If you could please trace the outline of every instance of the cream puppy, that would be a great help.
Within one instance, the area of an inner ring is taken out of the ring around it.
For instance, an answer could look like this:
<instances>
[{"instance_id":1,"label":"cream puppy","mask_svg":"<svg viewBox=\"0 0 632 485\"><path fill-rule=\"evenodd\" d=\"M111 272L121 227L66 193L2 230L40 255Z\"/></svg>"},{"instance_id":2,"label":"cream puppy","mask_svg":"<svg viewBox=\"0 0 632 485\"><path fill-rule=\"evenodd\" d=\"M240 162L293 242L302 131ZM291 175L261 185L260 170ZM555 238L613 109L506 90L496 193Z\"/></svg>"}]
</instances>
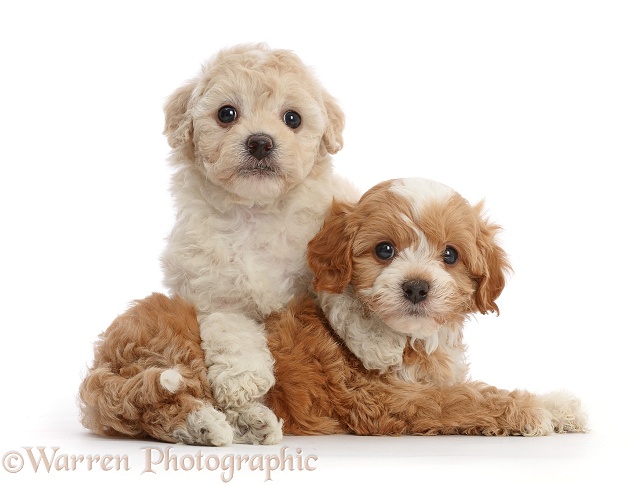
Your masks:
<instances>
[{"instance_id":1,"label":"cream puppy","mask_svg":"<svg viewBox=\"0 0 632 485\"><path fill-rule=\"evenodd\" d=\"M219 407L226 412L240 442L276 443L281 439L281 426L274 414L258 401L274 383L273 360L267 346L263 320L272 312L282 309L294 295L306 289L312 278L306 264L306 244L318 231L334 196L345 199L356 199L356 190L333 175L330 155L342 148L343 112L294 53L259 44L239 46L222 51L202 68L198 76L176 91L167 102L165 133L172 148L171 162L176 169L171 185L177 211L176 221L163 256L165 286L173 293L193 303L197 311L210 384ZM191 429L191 436L182 439L195 443L198 430ZM201 422L198 427L208 429L208 423Z\"/></svg>"}]
</instances>

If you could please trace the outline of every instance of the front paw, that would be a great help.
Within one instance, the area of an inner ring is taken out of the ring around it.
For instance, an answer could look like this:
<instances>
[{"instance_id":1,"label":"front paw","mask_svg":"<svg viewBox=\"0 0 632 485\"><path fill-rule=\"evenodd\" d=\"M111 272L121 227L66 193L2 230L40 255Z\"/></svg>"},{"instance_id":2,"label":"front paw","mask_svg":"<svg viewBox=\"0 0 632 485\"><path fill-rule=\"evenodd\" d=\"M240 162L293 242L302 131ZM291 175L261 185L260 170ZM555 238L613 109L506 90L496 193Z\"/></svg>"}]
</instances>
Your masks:
<instances>
[{"instance_id":1,"label":"front paw","mask_svg":"<svg viewBox=\"0 0 632 485\"><path fill-rule=\"evenodd\" d=\"M185 424L174 431L172 436L176 442L181 442L192 445L202 445L223 446L230 445L233 441L234 431L231 424L226 419L226 415L208 404L199 409L190 413L187 417Z\"/></svg>"},{"instance_id":2,"label":"front paw","mask_svg":"<svg viewBox=\"0 0 632 485\"><path fill-rule=\"evenodd\" d=\"M523 410L520 417L520 424L518 428L518 434L525 436L544 436L549 434L554 431L550 412L542 407L536 406L532 408Z\"/></svg>"},{"instance_id":3,"label":"front paw","mask_svg":"<svg viewBox=\"0 0 632 485\"><path fill-rule=\"evenodd\" d=\"M257 372L253 371L243 371L240 373L231 373L229 369L219 370L214 366L209 369L208 378L210 384L213 390L214 396L222 408L240 408L261 398L274 384L274 376L272 371L267 369L261 369Z\"/></svg>"},{"instance_id":4,"label":"front paw","mask_svg":"<svg viewBox=\"0 0 632 485\"><path fill-rule=\"evenodd\" d=\"M553 428L556 433L578 432L583 432L587 431L587 417L578 398L566 392L558 391L539 396L546 409L552 414L552 422Z\"/></svg>"},{"instance_id":5,"label":"front paw","mask_svg":"<svg viewBox=\"0 0 632 485\"><path fill-rule=\"evenodd\" d=\"M260 403L253 403L244 407L227 411L226 415L234 430L234 442L244 444L262 444L266 445L279 443L282 439L282 427L283 421L278 419L270 409Z\"/></svg>"}]
</instances>

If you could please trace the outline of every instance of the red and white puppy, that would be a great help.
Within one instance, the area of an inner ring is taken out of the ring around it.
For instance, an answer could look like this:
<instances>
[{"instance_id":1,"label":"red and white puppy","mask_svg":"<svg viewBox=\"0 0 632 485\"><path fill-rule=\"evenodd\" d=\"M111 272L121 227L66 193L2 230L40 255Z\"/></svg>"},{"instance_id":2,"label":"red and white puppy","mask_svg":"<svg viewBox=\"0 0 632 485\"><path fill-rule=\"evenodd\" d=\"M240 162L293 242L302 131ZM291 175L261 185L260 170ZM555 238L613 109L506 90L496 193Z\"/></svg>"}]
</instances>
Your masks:
<instances>
[{"instance_id":1,"label":"red and white puppy","mask_svg":"<svg viewBox=\"0 0 632 485\"><path fill-rule=\"evenodd\" d=\"M267 321L268 341L275 360L277 383L268 396L268 404L283 421L285 434L353 433L366 435L429 434L542 435L550 432L585 431L586 419L576 398L560 392L541 396L522 391L507 391L469 380L462 331L464 323L472 312L498 312L495 301L504 287L508 261L495 238L499 228L482 216L483 204L472 206L453 190L437 182L423 179L402 179L383 182L367 192L356 205L335 203L319 234L309 243L308 262L315 274L314 286L319 299L304 298Z\"/></svg>"},{"instance_id":2,"label":"red and white puppy","mask_svg":"<svg viewBox=\"0 0 632 485\"><path fill-rule=\"evenodd\" d=\"M553 432L585 431L586 418L577 399L562 392L541 396L524 391L507 391L469 380L462 336L464 321L474 312L498 312L495 301L504 288L507 257L494 238L499 228L482 217L482 204L472 206L451 188L424 179L402 179L384 182L369 190L355 205L335 201L320 231L308 245L308 262L315 275L314 286L318 296L304 295L266 320L267 341L275 363L276 383L265 397L265 403L284 421L283 432L298 435L345 433L370 435L430 434L541 435ZM162 441L220 445L227 441L217 437L236 429L240 442L255 442L252 423L259 439L267 428L265 420L256 414L220 413L208 378L194 306L183 299L156 294L137 302L104 332L95 348L95 360L80 389L83 425L99 434L154 438Z\"/></svg>"}]
</instances>

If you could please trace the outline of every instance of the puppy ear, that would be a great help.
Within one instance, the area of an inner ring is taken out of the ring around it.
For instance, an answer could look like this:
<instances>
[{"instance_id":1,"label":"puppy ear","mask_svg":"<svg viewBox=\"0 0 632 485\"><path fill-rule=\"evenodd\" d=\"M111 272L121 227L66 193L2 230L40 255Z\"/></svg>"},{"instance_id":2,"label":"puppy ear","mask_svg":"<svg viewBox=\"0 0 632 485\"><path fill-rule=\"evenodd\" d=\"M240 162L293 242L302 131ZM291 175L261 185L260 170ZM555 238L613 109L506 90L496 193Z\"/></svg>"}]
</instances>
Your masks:
<instances>
[{"instance_id":1,"label":"puppy ear","mask_svg":"<svg viewBox=\"0 0 632 485\"><path fill-rule=\"evenodd\" d=\"M313 287L315 291L327 291L333 293L341 293L350 281L352 274L352 236L348 230L347 219L352 207L348 204L334 200L329 213L321 229L313 239L308 243L307 256L308 265L314 273Z\"/></svg>"},{"instance_id":2,"label":"puppy ear","mask_svg":"<svg viewBox=\"0 0 632 485\"><path fill-rule=\"evenodd\" d=\"M479 236L476 245L481 258L477 262L474 271L478 284L474 297L476 308L483 314L490 312L500 313L495 301L500 295L505 285L505 275L512 270L505 252L498 244L496 240L496 234L500 231L500 226L492 224L481 216ZM483 211L483 203L479 202L474 208L481 215Z\"/></svg>"},{"instance_id":3,"label":"puppy ear","mask_svg":"<svg viewBox=\"0 0 632 485\"><path fill-rule=\"evenodd\" d=\"M194 90L198 83L197 79L190 81L186 84L175 91L169 98L166 103L164 108L165 120L165 125L163 134L167 136L168 143L173 149L184 147L186 155L192 159L193 151L193 144L192 140L193 128L192 118L189 111L189 104Z\"/></svg>"},{"instance_id":4,"label":"puppy ear","mask_svg":"<svg viewBox=\"0 0 632 485\"><path fill-rule=\"evenodd\" d=\"M337 153L343 146L343 131L345 123L345 119L343 111L334 98L328 92L323 92L323 100L327 118L327 122L322 139L322 146L328 153L333 154Z\"/></svg>"}]
</instances>

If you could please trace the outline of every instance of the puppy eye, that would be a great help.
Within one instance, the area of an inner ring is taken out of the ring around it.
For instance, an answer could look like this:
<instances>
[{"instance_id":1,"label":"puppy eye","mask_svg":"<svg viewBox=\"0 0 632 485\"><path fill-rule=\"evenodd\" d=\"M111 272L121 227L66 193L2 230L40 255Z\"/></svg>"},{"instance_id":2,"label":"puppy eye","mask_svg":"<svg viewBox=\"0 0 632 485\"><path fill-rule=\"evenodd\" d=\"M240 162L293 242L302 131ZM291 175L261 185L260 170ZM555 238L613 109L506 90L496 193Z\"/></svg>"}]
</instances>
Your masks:
<instances>
[{"instance_id":1,"label":"puppy eye","mask_svg":"<svg viewBox=\"0 0 632 485\"><path fill-rule=\"evenodd\" d=\"M227 105L222 107L218 111L218 118L221 123L228 124L234 122L237 118L237 110L232 106Z\"/></svg>"},{"instance_id":2,"label":"puppy eye","mask_svg":"<svg viewBox=\"0 0 632 485\"><path fill-rule=\"evenodd\" d=\"M283 120L286 125L293 129L295 129L299 127L301 123L301 119L300 115L296 112L291 110L286 112L283 116Z\"/></svg>"},{"instance_id":3,"label":"puppy eye","mask_svg":"<svg viewBox=\"0 0 632 485\"><path fill-rule=\"evenodd\" d=\"M383 242L376 245L375 249L375 253L378 258L382 260L387 260L392 259L395 255L395 248L391 243L387 242Z\"/></svg>"},{"instance_id":4,"label":"puppy eye","mask_svg":"<svg viewBox=\"0 0 632 485\"><path fill-rule=\"evenodd\" d=\"M447 246L443 253L443 260L446 264L451 265L455 264L458 259L458 253L455 248L451 247L452 246Z\"/></svg>"}]
</instances>

